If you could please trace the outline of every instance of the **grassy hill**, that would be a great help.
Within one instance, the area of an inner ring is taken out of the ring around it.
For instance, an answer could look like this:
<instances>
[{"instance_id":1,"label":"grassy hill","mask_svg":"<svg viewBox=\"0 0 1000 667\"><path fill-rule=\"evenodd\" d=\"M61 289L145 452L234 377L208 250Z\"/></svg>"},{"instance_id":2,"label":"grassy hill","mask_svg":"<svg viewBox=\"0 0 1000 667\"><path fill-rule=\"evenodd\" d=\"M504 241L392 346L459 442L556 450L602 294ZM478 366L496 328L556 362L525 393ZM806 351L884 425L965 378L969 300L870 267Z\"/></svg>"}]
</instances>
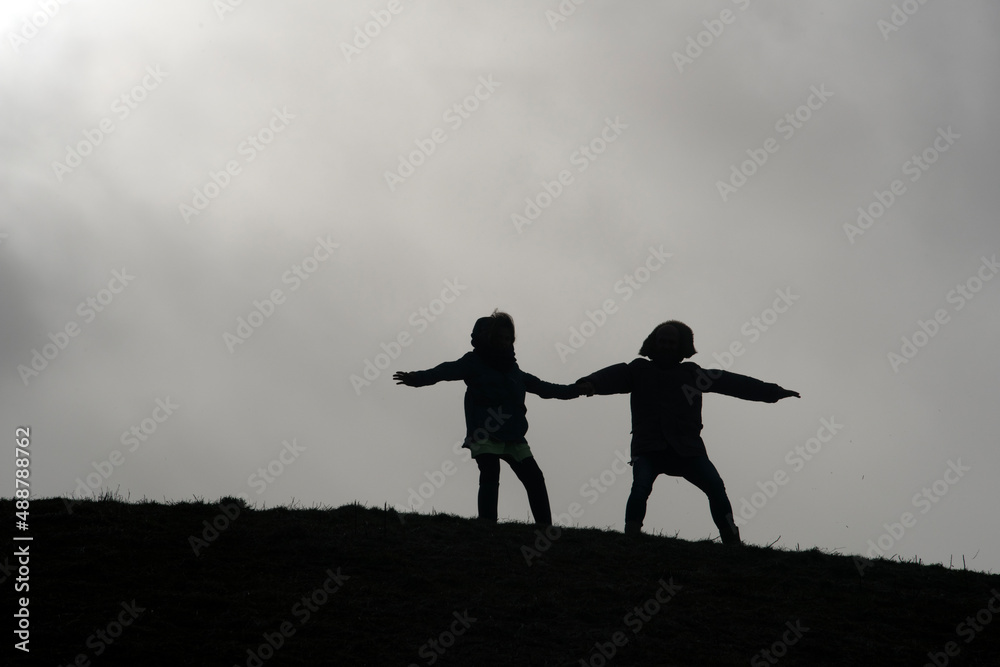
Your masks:
<instances>
[{"instance_id":1,"label":"grassy hill","mask_svg":"<svg viewBox=\"0 0 1000 667\"><path fill-rule=\"evenodd\" d=\"M334 509L249 509L228 498L219 503L129 503L109 498L68 504L59 498L31 502L30 587L31 654L17 653L18 664L88 665L477 665L901 665L1000 665L1000 612L1000 576L912 563L869 561L816 551L787 551L647 536L635 540L603 529L550 529L548 537L533 525L512 522L491 526L451 515L418 515L352 505ZM10 538L1 563L6 591L18 574ZM7 517L14 515L12 500L0 501Z\"/></svg>"}]
</instances>

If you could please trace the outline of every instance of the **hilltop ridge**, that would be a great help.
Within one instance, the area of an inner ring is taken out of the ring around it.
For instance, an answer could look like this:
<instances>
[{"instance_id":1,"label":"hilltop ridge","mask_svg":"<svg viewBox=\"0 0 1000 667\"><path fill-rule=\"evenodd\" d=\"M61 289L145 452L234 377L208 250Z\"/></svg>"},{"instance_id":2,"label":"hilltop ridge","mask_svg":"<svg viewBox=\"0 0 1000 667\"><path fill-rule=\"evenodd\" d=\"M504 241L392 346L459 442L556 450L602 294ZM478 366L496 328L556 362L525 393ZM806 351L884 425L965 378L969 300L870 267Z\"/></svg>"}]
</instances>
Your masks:
<instances>
[{"instance_id":1,"label":"hilltop ridge","mask_svg":"<svg viewBox=\"0 0 1000 667\"><path fill-rule=\"evenodd\" d=\"M418 515L368 507L251 509L231 497L218 502L129 503L109 498L74 502L69 513L64 499L32 500L31 621L31 664L88 665L458 665L902 665L997 665L1000 648L1000 575L810 551L792 551L750 546L739 548L659 536L628 538L618 532L585 528L540 527L521 523L486 524L448 514ZM13 501L5 498L0 504L13 514Z\"/></svg>"}]
</instances>

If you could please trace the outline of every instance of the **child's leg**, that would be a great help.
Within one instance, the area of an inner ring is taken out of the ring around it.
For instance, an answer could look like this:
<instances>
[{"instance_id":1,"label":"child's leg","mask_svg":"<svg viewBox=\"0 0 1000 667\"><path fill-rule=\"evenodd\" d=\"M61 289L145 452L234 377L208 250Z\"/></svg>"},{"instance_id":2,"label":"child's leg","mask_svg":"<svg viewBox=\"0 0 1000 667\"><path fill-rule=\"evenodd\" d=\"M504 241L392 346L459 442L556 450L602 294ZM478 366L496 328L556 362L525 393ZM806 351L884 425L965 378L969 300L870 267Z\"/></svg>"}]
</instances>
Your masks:
<instances>
[{"instance_id":1,"label":"child's leg","mask_svg":"<svg viewBox=\"0 0 1000 667\"><path fill-rule=\"evenodd\" d=\"M534 458L530 456L518 462L509 456L504 456L504 460L508 463L524 486L527 493L530 508L536 524L549 526L552 522L550 505L543 475Z\"/></svg>"},{"instance_id":2,"label":"child's leg","mask_svg":"<svg viewBox=\"0 0 1000 667\"><path fill-rule=\"evenodd\" d=\"M703 491L708 496L712 518L718 528L723 544L740 543L739 532L734 522L731 503L727 496L723 480L712 462L705 456L689 458L683 477Z\"/></svg>"},{"instance_id":3,"label":"child's leg","mask_svg":"<svg viewBox=\"0 0 1000 667\"><path fill-rule=\"evenodd\" d=\"M495 454L482 453L474 457L479 467L480 473L480 482L478 494L478 512L480 520L496 523L498 510L498 495L500 471L500 457Z\"/></svg>"},{"instance_id":4,"label":"child's leg","mask_svg":"<svg viewBox=\"0 0 1000 667\"><path fill-rule=\"evenodd\" d=\"M634 455L632 461L633 481L625 512L626 531L639 533L646 513L648 497L651 493L654 481L659 473L651 456L643 455Z\"/></svg>"}]
</instances>

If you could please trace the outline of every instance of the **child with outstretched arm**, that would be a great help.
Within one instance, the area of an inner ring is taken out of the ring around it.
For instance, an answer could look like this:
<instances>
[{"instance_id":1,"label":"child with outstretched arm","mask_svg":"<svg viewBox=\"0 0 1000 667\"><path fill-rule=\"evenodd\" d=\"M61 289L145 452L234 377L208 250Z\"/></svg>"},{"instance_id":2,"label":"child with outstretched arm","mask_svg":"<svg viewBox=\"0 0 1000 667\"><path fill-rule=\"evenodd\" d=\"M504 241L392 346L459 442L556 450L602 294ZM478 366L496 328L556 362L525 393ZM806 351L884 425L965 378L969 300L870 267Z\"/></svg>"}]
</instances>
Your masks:
<instances>
[{"instance_id":1,"label":"child with outstretched arm","mask_svg":"<svg viewBox=\"0 0 1000 667\"><path fill-rule=\"evenodd\" d=\"M723 544L737 545L741 542L723 480L709 458L701 436L702 424L701 413L703 393L719 393L743 399L773 403L787 397L799 397L799 393L756 379L722 370L704 370L696 363L683 361L695 353L692 330L681 322L673 320L658 325L642 344L639 354L647 358L610 366L577 381L585 391L600 394L629 393L632 417L631 464L633 468L633 482L625 513L625 533L631 535L639 535L654 481L659 474L683 477L708 495L712 519L719 530Z\"/></svg>"},{"instance_id":2,"label":"child with outstretched arm","mask_svg":"<svg viewBox=\"0 0 1000 667\"><path fill-rule=\"evenodd\" d=\"M497 519L500 461L506 462L524 485L535 522L541 525L551 525L551 511L543 474L538 466L524 437L528 428L526 417L525 394L529 392L544 398L573 399L584 393L577 385L561 385L545 382L519 368L514 355L514 322L508 314L495 310L491 316L478 319L472 333L473 350L457 360L443 363L429 370L410 372L396 372L393 376L397 383L417 387L430 385L442 381L463 380L467 386L464 401L466 428L465 448L469 448L480 469L480 483L478 495L478 513L481 520L495 523Z\"/></svg>"}]
</instances>

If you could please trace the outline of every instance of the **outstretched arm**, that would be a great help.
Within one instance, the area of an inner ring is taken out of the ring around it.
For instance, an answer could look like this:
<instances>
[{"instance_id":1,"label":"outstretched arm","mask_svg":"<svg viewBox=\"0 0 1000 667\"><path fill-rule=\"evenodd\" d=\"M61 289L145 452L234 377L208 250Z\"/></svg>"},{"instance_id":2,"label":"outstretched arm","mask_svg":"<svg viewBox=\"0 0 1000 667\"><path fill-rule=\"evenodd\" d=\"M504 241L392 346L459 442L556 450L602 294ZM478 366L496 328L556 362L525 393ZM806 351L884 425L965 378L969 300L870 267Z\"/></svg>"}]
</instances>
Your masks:
<instances>
[{"instance_id":1,"label":"outstretched arm","mask_svg":"<svg viewBox=\"0 0 1000 667\"><path fill-rule=\"evenodd\" d=\"M718 393L746 400L774 403L784 398L801 396L798 392L784 388L774 383L769 383L750 377L726 371L715 371L720 374L713 380L711 374L706 373L710 381L710 385L702 391L713 393Z\"/></svg>"},{"instance_id":2,"label":"outstretched arm","mask_svg":"<svg viewBox=\"0 0 1000 667\"><path fill-rule=\"evenodd\" d=\"M603 395L623 393L630 393L632 389L632 377L627 363L620 363L605 368L577 380L577 385L584 389L588 396L595 394Z\"/></svg>"},{"instance_id":3,"label":"outstretched arm","mask_svg":"<svg viewBox=\"0 0 1000 667\"><path fill-rule=\"evenodd\" d=\"M394 373L393 378L397 384L403 384L407 386L418 387L431 385L441 381L463 380L466 376L468 367L465 356L455 361L445 362L431 369L411 372L398 371Z\"/></svg>"},{"instance_id":4,"label":"outstretched arm","mask_svg":"<svg viewBox=\"0 0 1000 667\"><path fill-rule=\"evenodd\" d=\"M525 390L542 398L554 398L566 400L576 398L587 392L578 383L571 385L563 385L546 382L529 373L524 373Z\"/></svg>"}]
</instances>

